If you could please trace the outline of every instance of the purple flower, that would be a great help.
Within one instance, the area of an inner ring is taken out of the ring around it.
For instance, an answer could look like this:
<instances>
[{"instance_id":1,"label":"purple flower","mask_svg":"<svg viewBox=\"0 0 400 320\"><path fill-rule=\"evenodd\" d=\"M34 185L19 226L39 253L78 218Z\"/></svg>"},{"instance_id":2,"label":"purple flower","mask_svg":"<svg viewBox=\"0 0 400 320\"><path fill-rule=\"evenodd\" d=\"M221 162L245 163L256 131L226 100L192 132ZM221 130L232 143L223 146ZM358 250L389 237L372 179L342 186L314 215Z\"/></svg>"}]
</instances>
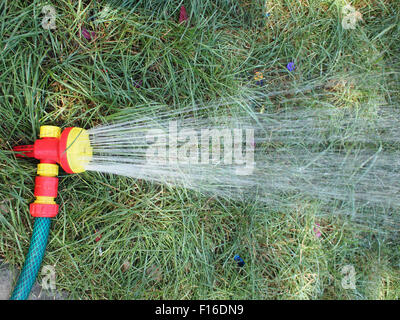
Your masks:
<instances>
[{"instance_id":1,"label":"purple flower","mask_svg":"<svg viewBox=\"0 0 400 320\"><path fill-rule=\"evenodd\" d=\"M83 28L81 30L83 36L88 40L93 40L91 39L95 37L95 33L94 31L90 33L87 29Z\"/></svg>"},{"instance_id":2,"label":"purple flower","mask_svg":"<svg viewBox=\"0 0 400 320\"><path fill-rule=\"evenodd\" d=\"M318 227L314 227L313 230L315 234L316 237L319 238L321 237L321 233L319 229L320 225L317 223L314 224Z\"/></svg>"},{"instance_id":3,"label":"purple flower","mask_svg":"<svg viewBox=\"0 0 400 320\"><path fill-rule=\"evenodd\" d=\"M134 81L135 85L136 89L137 88L141 87L142 83L142 80L141 80L138 82Z\"/></svg>"},{"instance_id":4,"label":"purple flower","mask_svg":"<svg viewBox=\"0 0 400 320\"><path fill-rule=\"evenodd\" d=\"M287 68L289 71L293 71L295 68L294 62L291 62L287 64Z\"/></svg>"}]
</instances>

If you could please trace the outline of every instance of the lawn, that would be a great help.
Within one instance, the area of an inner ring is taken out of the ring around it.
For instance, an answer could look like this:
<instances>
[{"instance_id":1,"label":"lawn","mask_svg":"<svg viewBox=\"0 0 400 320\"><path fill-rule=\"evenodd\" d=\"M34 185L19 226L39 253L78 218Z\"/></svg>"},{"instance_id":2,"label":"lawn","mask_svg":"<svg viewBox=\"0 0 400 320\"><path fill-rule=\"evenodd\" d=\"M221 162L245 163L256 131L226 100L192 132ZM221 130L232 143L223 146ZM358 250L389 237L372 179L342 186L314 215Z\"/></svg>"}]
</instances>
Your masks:
<instances>
[{"instance_id":1,"label":"lawn","mask_svg":"<svg viewBox=\"0 0 400 320\"><path fill-rule=\"evenodd\" d=\"M0 1L0 7L0 257L12 265L22 267L32 233L33 221L28 208L32 201L37 160L16 159L11 150L14 145L32 143L38 136L40 125L92 127L111 120L118 114L146 109L155 104L177 111L196 101L207 102L240 95L245 87L248 92L277 92L264 104L267 111L302 106L316 108L327 105L373 115L371 108L381 101L399 107L400 45L400 0L355 0L350 3L362 16L354 29L344 29L342 25L344 0L313 0L235 1L231 0L159 1ZM280 208L216 198L192 191L125 177L92 172L70 175L60 171L59 196L60 212L53 222L43 265L55 266L57 289L66 291L71 299L400 299L400 262L399 213L390 218L389 225L370 218L362 224L322 208L319 202L299 199L290 206ZM48 3L56 9L55 30L42 28L42 9ZM181 5L187 8L188 21L178 24ZM234 258L238 253L246 263L240 268ZM260 71L264 77L262 86L253 78ZM286 69L289 62L294 62L295 70ZM349 288L349 279L354 276L355 284ZM264 112L256 108L251 112Z\"/></svg>"}]
</instances>

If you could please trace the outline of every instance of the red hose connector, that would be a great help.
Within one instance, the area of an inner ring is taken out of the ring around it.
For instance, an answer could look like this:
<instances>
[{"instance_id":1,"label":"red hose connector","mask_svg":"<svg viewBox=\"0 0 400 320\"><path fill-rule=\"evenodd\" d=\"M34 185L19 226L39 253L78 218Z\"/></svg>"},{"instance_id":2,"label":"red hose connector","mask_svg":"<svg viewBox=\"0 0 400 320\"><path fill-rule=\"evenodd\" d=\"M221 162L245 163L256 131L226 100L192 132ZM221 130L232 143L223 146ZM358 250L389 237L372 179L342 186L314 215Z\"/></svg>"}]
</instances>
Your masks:
<instances>
[{"instance_id":1,"label":"red hose connector","mask_svg":"<svg viewBox=\"0 0 400 320\"><path fill-rule=\"evenodd\" d=\"M38 176L35 179L35 184L34 195L36 198L34 202L30 204L30 212L33 217L43 217L50 218L55 217L58 213L59 207L55 201L58 191L58 168L57 161L59 157L59 138L61 134L61 130L59 127L51 126L42 126L40 129L40 139L36 140L34 145L17 146L13 150L19 153L16 157L33 157L40 160L37 171Z\"/></svg>"},{"instance_id":2,"label":"red hose connector","mask_svg":"<svg viewBox=\"0 0 400 320\"><path fill-rule=\"evenodd\" d=\"M55 203L54 199L57 197L58 189L58 178L50 176L37 176L35 179L35 184L34 195L36 198L35 202L30 204L30 212L33 217L45 217L49 218L54 217L58 214L59 205Z\"/></svg>"}]
</instances>

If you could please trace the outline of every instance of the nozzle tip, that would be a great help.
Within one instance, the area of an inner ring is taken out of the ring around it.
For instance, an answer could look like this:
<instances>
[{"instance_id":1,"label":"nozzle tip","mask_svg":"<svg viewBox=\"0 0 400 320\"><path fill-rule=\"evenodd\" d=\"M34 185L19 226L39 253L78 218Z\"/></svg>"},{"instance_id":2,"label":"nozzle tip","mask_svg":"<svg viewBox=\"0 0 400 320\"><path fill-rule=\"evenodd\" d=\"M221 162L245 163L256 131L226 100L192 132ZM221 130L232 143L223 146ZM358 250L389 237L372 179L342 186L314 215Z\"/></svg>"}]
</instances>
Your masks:
<instances>
[{"instance_id":1,"label":"nozzle tip","mask_svg":"<svg viewBox=\"0 0 400 320\"><path fill-rule=\"evenodd\" d=\"M16 152L16 157L32 157L34 156L33 151L34 150L33 145L21 145L19 146L15 146L13 149L14 152Z\"/></svg>"}]
</instances>

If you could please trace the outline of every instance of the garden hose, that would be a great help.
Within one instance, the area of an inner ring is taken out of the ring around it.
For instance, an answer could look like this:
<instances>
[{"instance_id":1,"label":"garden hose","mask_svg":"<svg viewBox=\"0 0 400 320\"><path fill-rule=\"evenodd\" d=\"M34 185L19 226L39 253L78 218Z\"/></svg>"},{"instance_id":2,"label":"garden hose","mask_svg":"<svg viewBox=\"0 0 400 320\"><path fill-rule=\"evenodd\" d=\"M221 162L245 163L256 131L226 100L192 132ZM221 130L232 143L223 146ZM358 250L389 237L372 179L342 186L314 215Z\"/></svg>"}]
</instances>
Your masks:
<instances>
[{"instance_id":1,"label":"garden hose","mask_svg":"<svg viewBox=\"0 0 400 320\"><path fill-rule=\"evenodd\" d=\"M50 218L36 218L35 220L33 232L28 253L22 270L10 299L13 300L23 300L27 299L35 281L44 255L49 233L50 228L51 220Z\"/></svg>"},{"instance_id":2,"label":"garden hose","mask_svg":"<svg viewBox=\"0 0 400 320\"><path fill-rule=\"evenodd\" d=\"M37 276L44 254L48 239L51 221L58 213L59 207L55 201L58 191L58 164L68 173L79 173L85 171L85 167L91 159L92 155L92 149L87 131L81 128L74 127L70 127L61 132L61 128L53 126L42 126L40 129L40 138L35 141L34 145L26 145L14 147L13 150L17 152L16 157L32 157L41 161L38 165L34 191L35 201L30 204L30 213L35 219L34 228L28 254L14 290L11 297L12 300L18 300L27 299Z\"/></svg>"}]
</instances>

